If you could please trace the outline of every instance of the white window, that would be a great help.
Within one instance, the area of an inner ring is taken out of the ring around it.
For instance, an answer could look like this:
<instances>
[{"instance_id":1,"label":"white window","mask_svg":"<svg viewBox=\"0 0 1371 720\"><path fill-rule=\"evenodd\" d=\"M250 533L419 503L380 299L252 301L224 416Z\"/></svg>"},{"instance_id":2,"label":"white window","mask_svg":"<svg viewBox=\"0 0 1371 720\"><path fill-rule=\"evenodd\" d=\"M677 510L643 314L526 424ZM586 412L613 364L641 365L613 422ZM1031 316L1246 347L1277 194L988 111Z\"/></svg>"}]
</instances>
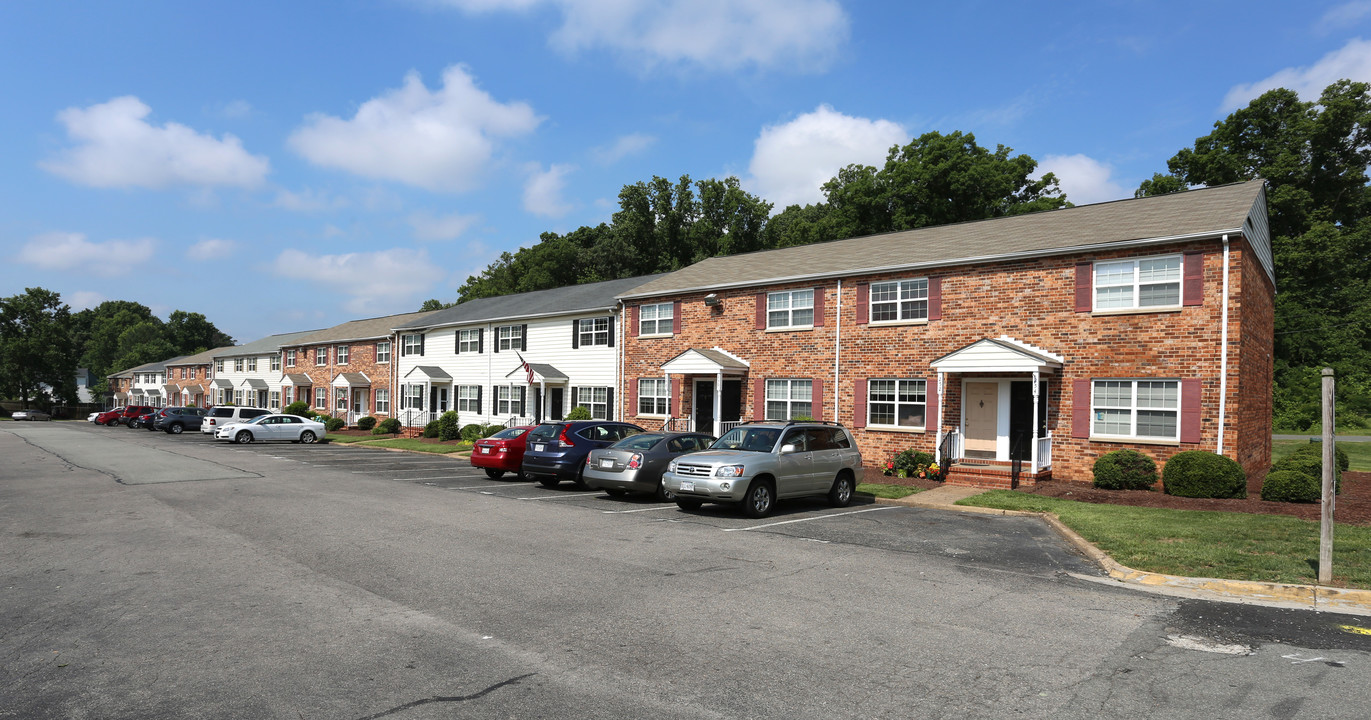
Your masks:
<instances>
[{"instance_id":1,"label":"white window","mask_svg":"<svg viewBox=\"0 0 1371 720\"><path fill-rule=\"evenodd\" d=\"M416 409L420 410L424 409L424 385L408 385L406 388L406 406L410 409Z\"/></svg>"},{"instance_id":2,"label":"white window","mask_svg":"<svg viewBox=\"0 0 1371 720\"><path fill-rule=\"evenodd\" d=\"M320 347L315 349L315 365L317 366L326 365L328 361L328 351L327 347Z\"/></svg>"},{"instance_id":3,"label":"white window","mask_svg":"<svg viewBox=\"0 0 1371 720\"><path fill-rule=\"evenodd\" d=\"M600 345L606 347L609 343L609 322L608 318L581 319L578 324L578 343L580 347Z\"/></svg>"},{"instance_id":4,"label":"white window","mask_svg":"<svg viewBox=\"0 0 1371 720\"><path fill-rule=\"evenodd\" d=\"M1094 265L1094 306L1095 310L1128 309L1158 307L1179 307L1181 303L1182 257L1177 255L1146 259L1100 262Z\"/></svg>"},{"instance_id":5,"label":"white window","mask_svg":"<svg viewBox=\"0 0 1371 720\"><path fill-rule=\"evenodd\" d=\"M811 327L813 323L813 289L769 293L767 297L767 328Z\"/></svg>"},{"instance_id":6,"label":"white window","mask_svg":"<svg viewBox=\"0 0 1371 720\"><path fill-rule=\"evenodd\" d=\"M417 334L407 335L402 336L403 346L403 354L407 356L410 355L419 355L422 347L422 336Z\"/></svg>"},{"instance_id":7,"label":"white window","mask_svg":"<svg viewBox=\"0 0 1371 720\"><path fill-rule=\"evenodd\" d=\"M507 386L496 386L496 413L500 415L512 414L513 415L522 415L522 405L520 401L519 387Z\"/></svg>"},{"instance_id":8,"label":"white window","mask_svg":"<svg viewBox=\"0 0 1371 720\"><path fill-rule=\"evenodd\" d=\"M348 402L349 388L335 388L335 408L340 413L346 413L348 406Z\"/></svg>"},{"instance_id":9,"label":"white window","mask_svg":"<svg viewBox=\"0 0 1371 720\"><path fill-rule=\"evenodd\" d=\"M522 349L523 343L523 330L522 326L503 326L497 328L498 350L502 351L511 350L518 350Z\"/></svg>"},{"instance_id":10,"label":"white window","mask_svg":"<svg viewBox=\"0 0 1371 720\"><path fill-rule=\"evenodd\" d=\"M674 309L672 303L657 304L640 306L639 315L639 335L669 334L673 332Z\"/></svg>"},{"instance_id":11,"label":"white window","mask_svg":"<svg viewBox=\"0 0 1371 720\"><path fill-rule=\"evenodd\" d=\"M388 340L382 342L378 342L376 346L376 363L386 363L390 362L391 348L391 344Z\"/></svg>"},{"instance_id":12,"label":"white window","mask_svg":"<svg viewBox=\"0 0 1371 720\"><path fill-rule=\"evenodd\" d=\"M920 320L928 320L928 279L918 279L876 283L870 284L870 322L886 322Z\"/></svg>"},{"instance_id":13,"label":"white window","mask_svg":"<svg viewBox=\"0 0 1371 720\"><path fill-rule=\"evenodd\" d=\"M287 406L293 402L293 395L294 387L284 387L282 393L283 391L283 399Z\"/></svg>"},{"instance_id":14,"label":"white window","mask_svg":"<svg viewBox=\"0 0 1371 720\"><path fill-rule=\"evenodd\" d=\"M281 395L280 391L270 391L269 408L277 408L281 407Z\"/></svg>"},{"instance_id":15,"label":"white window","mask_svg":"<svg viewBox=\"0 0 1371 720\"><path fill-rule=\"evenodd\" d=\"M640 379L638 389L638 406L637 411L639 415L667 415L669 411L669 384L665 378L656 378L652 379Z\"/></svg>"},{"instance_id":16,"label":"white window","mask_svg":"<svg viewBox=\"0 0 1371 720\"><path fill-rule=\"evenodd\" d=\"M389 414L390 408L389 389L375 389L375 412L379 414Z\"/></svg>"},{"instance_id":17,"label":"white window","mask_svg":"<svg viewBox=\"0 0 1371 720\"><path fill-rule=\"evenodd\" d=\"M315 407L322 410L326 408L327 398L327 388L319 387L315 389Z\"/></svg>"},{"instance_id":18,"label":"white window","mask_svg":"<svg viewBox=\"0 0 1371 720\"><path fill-rule=\"evenodd\" d=\"M254 356L254 358L248 358L246 362L247 368L246 366L247 371L254 372L257 370L257 360Z\"/></svg>"},{"instance_id":19,"label":"white window","mask_svg":"<svg viewBox=\"0 0 1371 720\"><path fill-rule=\"evenodd\" d=\"M281 359L279 354L277 354L270 357L270 371L275 372L279 372L281 369Z\"/></svg>"},{"instance_id":20,"label":"white window","mask_svg":"<svg viewBox=\"0 0 1371 720\"><path fill-rule=\"evenodd\" d=\"M336 349L336 364L348 364L350 353L350 346L346 345L339 345Z\"/></svg>"},{"instance_id":21,"label":"white window","mask_svg":"<svg viewBox=\"0 0 1371 720\"><path fill-rule=\"evenodd\" d=\"M197 368L191 367L189 370L189 379L197 379Z\"/></svg>"},{"instance_id":22,"label":"white window","mask_svg":"<svg viewBox=\"0 0 1371 720\"><path fill-rule=\"evenodd\" d=\"M464 329L458 331L458 353L476 353L480 351L480 329Z\"/></svg>"},{"instance_id":23,"label":"white window","mask_svg":"<svg viewBox=\"0 0 1371 720\"><path fill-rule=\"evenodd\" d=\"M765 419L784 421L799 417L812 417L812 380L767 380L765 388Z\"/></svg>"},{"instance_id":24,"label":"white window","mask_svg":"<svg viewBox=\"0 0 1371 720\"><path fill-rule=\"evenodd\" d=\"M224 372L224 360L215 360L215 369L216 373L220 374Z\"/></svg>"},{"instance_id":25,"label":"white window","mask_svg":"<svg viewBox=\"0 0 1371 720\"><path fill-rule=\"evenodd\" d=\"M233 390L233 403L236 405L243 405L243 390Z\"/></svg>"},{"instance_id":26,"label":"white window","mask_svg":"<svg viewBox=\"0 0 1371 720\"><path fill-rule=\"evenodd\" d=\"M233 367L235 372L243 372L244 368L244 362L243 358L235 358Z\"/></svg>"},{"instance_id":27,"label":"white window","mask_svg":"<svg viewBox=\"0 0 1371 720\"><path fill-rule=\"evenodd\" d=\"M286 367L295 367L296 363L297 351L292 349L286 352Z\"/></svg>"},{"instance_id":28,"label":"white window","mask_svg":"<svg viewBox=\"0 0 1371 720\"><path fill-rule=\"evenodd\" d=\"M608 411L608 399L609 389L605 387L579 387L577 391L577 396L574 400L574 406L584 406L590 411L592 419L605 420L609 418Z\"/></svg>"},{"instance_id":29,"label":"white window","mask_svg":"<svg viewBox=\"0 0 1371 720\"><path fill-rule=\"evenodd\" d=\"M1179 380L1125 380L1097 380L1093 382L1091 435L1100 436L1179 440Z\"/></svg>"},{"instance_id":30,"label":"white window","mask_svg":"<svg viewBox=\"0 0 1371 720\"><path fill-rule=\"evenodd\" d=\"M457 388L457 410L461 412L480 413L480 408L479 404L480 396L480 386L472 385L459 385Z\"/></svg>"},{"instance_id":31,"label":"white window","mask_svg":"<svg viewBox=\"0 0 1371 720\"><path fill-rule=\"evenodd\" d=\"M867 421L868 425L920 428L925 427L926 409L926 381L921 379L917 380L891 379L873 379L868 381Z\"/></svg>"}]
</instances>

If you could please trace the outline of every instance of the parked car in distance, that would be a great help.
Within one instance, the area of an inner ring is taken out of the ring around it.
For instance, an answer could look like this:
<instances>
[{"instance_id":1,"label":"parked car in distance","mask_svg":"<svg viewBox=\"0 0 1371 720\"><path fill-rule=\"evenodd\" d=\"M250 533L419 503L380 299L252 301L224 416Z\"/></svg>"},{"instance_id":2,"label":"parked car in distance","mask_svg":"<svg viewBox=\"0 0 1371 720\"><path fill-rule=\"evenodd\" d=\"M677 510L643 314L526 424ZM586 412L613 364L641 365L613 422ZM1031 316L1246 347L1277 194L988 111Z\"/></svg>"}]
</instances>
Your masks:
<instances>
[{"instance_id":1,"label":"parked car in distance","mask_svg":"<svg viewBox=\"0 0 1371 720\"><path fill-rule=\"evenodd\" d=\"M11 418L16 421L47 421L51 419L50 414L34 409L27 410L19 410L12 413Z\"/></svg>"},{"instance_id":2,"label":"parked car in distance","mask_svg":"<svg viewBox=\"0 0 1371 720\"><path fill-rule=\"evenodd\" d=\"M165 409L153 409L153 410L138 417L131 423L130 428L145 428L150 431L154 430L153 425L155 418Z\"/></svg>"},{"instance_id":3,"label":"parked car in distance","mask_svg":"<svg viewBox=\"0 0 1371 720\"><path fill-rule=\"evenodd\" d=\"M621 496L628 492L653 494L660 501L671 501L676 497L662 484L662 474L671 460L686 454L707 449L716 440L712 436L700 433L672 432L646 432L624 438L604 448L594 449L587 455L584 476L585 484L592 489L605 489L610 495Z\"/></svg>"},{"instance_id":4,"label":"parked car in distance","mask_svg":"<svg viewBox=\"0 0 1371 720\"><path fill-rule=\"evenodd\" d=\"M217 428L226 424L244 422L251 419L269 414L270 410L259 408L236 406L216 406L208 409L206 413L200 428L202 434L215 434Z\"/></svg>"},{"instance_id":5,"label":"parked car in distance","mask_svg":"<svg viewBox=\"0 0 1371 720\"><path fill-rule=\"evenodd\" d=\"M138 422L139 418L156 410L152 406L140 405L135 406L127 406L117 421L129 428L134 428Z\"/></svg>"},{"instance_id":6,"label":"parked car in distance","mask_svg":"<svg viewBox=\"0 0 1371 720\"><path fill-rule=\"evenodd\" d=\"M535 426L515 426L500 431L489 437L475 441L470 458L473 467L483 468L490 479L498 479L508 472L513 473L522 478L521 464L525 450L527 433Z\"/></svg>"},{"instance_id":7,"label":"parked car in distance","mask_svg":"<svg viewBox=\"0 0 1371 720\"><path fill-rule=\"evenodd\" d=\"M326 429L323 423L293 415L281 414L267 414L256 416L249 420L219 425L214 435L215 439L244 444L259 441L285 441L311 444L325 437Z\"/></svg>"},{"instance_id":8,"label":"parked car in distance","mask_svg":"<svg viewBox=\"0 0 1371 720\"><path fill-rule=\"evenodd\" d=\"M747 516L757 518L769 515L778 499L825 495L835 507L847 506L862 475L862 456L845 428L835 423L793 421L744 423L724 434L708 450L672 460L663 476L665 488L675 494L678 507L689 510L697 509L705 502L738 503Z\"/></svg>"},{"instance_id":9,"label":"parked car in distance","mask_svg":"<svg viewBox=\"0 0 1371 720\"><path fill-rule=\"evenodd\" d=\"M97 411L89 414L87 418L87 422L96 423L98 418L102 413L101 411Z\"/></svg>"},{"instance_id":10,"label":"parked car in distance","mask_svg":"<svg viewBox=\"0 0 1371 720\"><path fill-rule=\"evenodd\" d=\"M169 407L160 412L154 421L153 429L163 431L169 434L179 434L186 430L197 430L201 427L206 410L201 408L193 407Z\"/></svg>"},{"instance_id":11,"label":"parked car in distance","mask_svg":"<svg viewBox=\"0 0 1371 720\"><path fill-rule=\"evenodd\" d=\"M643 432L643 428L624 422L590 420L592 421L562 421L540 424L528 433L521 468L526 477L535 478L546 487L556 487L563 478L583 484L582 475L586 457L592 449L605 447L625 437Z\"/></svg>"},{"instance_id":12,"label":"parked car in distance","mask_svg":"<svg viewBox=\"0 0 1371 720\"><path fill-rule=\"evenodd\" d=\"M121 416L125 408L123 406L119 406L100 413L96 415L94 422L99 425L112 426L116 424Z\"/></svg>"}]
</instances>

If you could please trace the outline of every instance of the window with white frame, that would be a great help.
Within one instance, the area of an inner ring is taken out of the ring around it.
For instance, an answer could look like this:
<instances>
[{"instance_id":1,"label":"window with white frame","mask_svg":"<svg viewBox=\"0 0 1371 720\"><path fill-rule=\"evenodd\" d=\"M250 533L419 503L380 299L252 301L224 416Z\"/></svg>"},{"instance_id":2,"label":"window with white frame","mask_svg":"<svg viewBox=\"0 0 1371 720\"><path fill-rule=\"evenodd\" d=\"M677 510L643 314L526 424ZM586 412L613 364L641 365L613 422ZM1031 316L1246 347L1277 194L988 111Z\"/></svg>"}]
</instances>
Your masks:
<instances>
[{"instance_id":1,"label":"window with white frame","mask_svg":"<svg viewBox=\"0 0 1371 720\"><path fill-rule=\"evenodd\" d=\"M328 351L327 347L319 347L315 349L315 365L317 366L326 365L328 361Z\"/></svg>"},{"instance_id":2,"label":"window with white frame","mask_svg":"<svg viewBox=\"0 0 1371 720\"><path fill-rule=\"evenodd\" d=\"M402 351L404 355L418 355L422 346L422 335L416 334L408 334L402 336L403 347Z\"/></svg>"},{"instance_id":3,"label":"window with white frame","mask_svg":"<svg viewBox=\"0 0 1371 720\"><path fill-rule=\"evenodd\" d=\"M608 403L609 387L578 387L577 396L574 400L574 406L585 406L590 412L592 419L599 420L608 419Z\"/></svg>"},{"instance_id":4,"label":"window with white frame","mask_svg":"<svg viewBox=\"0 0 1371 720\"><path fill-rule=\"evenodd\" d=\"M314 404L317 409L326 409L327 397L327 389L323 387L317 387L315 390L315 400Z\"/></svg>"},{"instance_id":5,"label":"window with white frame","mask_svg":"<svg viewBox=\"0 0 1371 720\"><path fill-rule=\"evenodd\" d=\"M420 410L424 409L424 386L416 384L406 386L405 406L410 409Z\"/></svg>"},{"instance_id":6,"label":"window with white frame","mask_svg":"<svg viewBox=\"0 0 1371 720\"><path fill-rule=\"evenodd\" d=\"M928 279L914 279L887 282L873 283L869 287L870 322L888 322L928 320Z\"/></svg>"},{"instance_id":7,"label":"window with white frame","mask_svg":"<svg viewBox=\"0 0 1371 720\"><path fill-rule=\"evenodd\" d=\"M236 405L243 405L243 390L233 390L233 403Z\"/></svg>"},{"instance_id":8,"label":"window with white frame","mask_svg":"<svg viewBox=\"0 0 1371 720\"><path fill-rule=\"evenodd\" d=\"M257 358L253 357L246 360L246 370L250 372L255 372L257 369Z\"/></svg>"},{"instance_id":9,"label":"window with white frame","mask_svg":"<svg viewBox=\"0 0 1371 720\"><path fill-rule=\"evenodd\" d=\"M498 347L500 351L521 349L523 345L523 327L517 326L503 326L496 328Z\"/></svg>"},{"instance_id":10,"label":"window with white frame","mask_svg":"<svg viewBox=\"0 0 1371 720\"><path fill-rule=\"evenodd\" d=\"M235 358L234 361L233 368L235 372L243 372L244 368L244 358Z\"/></svg>"},{"instance_id":11,"label":"window with white frame","mask_svg":"<svg viewBox=\"0 0 1371 720\"><path fill-rule=\"evenodd\" d=\"M642 415L667 415L669 411L669 382L664 378L647 378L638 380L638 400L637 414Z\"/></svg>"},{"instance_id":12,"label":"window with white frame","mask_svg":"<svg viewBox=\"0 0 1371 720\"><path fill-rule=\"evenodd\" d=\"M1182 258L1181 254L1161 257L1130 260L1097 262L1094 267L1094 310L1135 309L1161 307L1181 307Z\"/></svg>"},{"instance_id":13,"label":"window with white frame","mask_svg":"<svg viewBox=\"0 0 1371 720\"><path fill-rule=\"evenodd\" d=\"M336 363L341 365L344 364L348 364L350 355L350 346L346 345L338 345L335 352L336 358Z\"/></svg>"},{"instance_id":14,"label":"window with white frame","mask_svg":"<svg viewBox=\"0 0 1371 720\"><path fill-rule=\"evenodd\" d=\"M867 425L915 428L924 428L926 420L926 379L870 379L868 383L867 406Z\"/></svg>"},{"instance_id":15,"label":"window with white frame","mask_svg":"<svg viewBox=\"0 0 1371 720\"><path fill-rule=\"evenodd\" d=\"M639 335L650 335L669 334L673 332L674 308L673 303L663 303L659 304L643 305L639 307Z\"/></svg>"},{"instance_id":16,"label":"window with white frame","mask_svg":"<svg viewBox=\"0 0 1371 720\"><path fill-rule=\"evenodd\" d=\"M283 393L283 401L288 405L293 402L293 395L294 387L284 387L282 391Z\"/></svg>"},{"instance_id":17,"label":"window with white frame","mask_svg":"<svg viewBox=\"0 0 1371 720\"><path fill-rule=\"evenodd\" d=\"M189 379L197 379L197 368L191 367L189 370Z\"/></svg>"},{"instance_id":18,"label":"window with white frame","mask_svg":"<svg viewBox=\"0 0 1371 720\"><path fill-rule=\"evenodd\" d=\"M459 385L457 388L457 405L456 409L460 412L468 412L475 413L479 412L480 386L474 385Z\"/></svg>"},{"instance_id":19,"label":"window with white frame","mask_svg":"<svg viewBox=\"0 0 1371 720\"><path fill-rule=\"evenodd\" d=\"M277 408L281 407L281 395L280 391L271 391L269 398L269 408Z\"/></svg>"},{"instance_id":20,"label":"window with white frame","mask_svg":"<svg viewBox=\"0 0 1371 720\"><path fill-rule=\"evenodd\" d=\"M480 329L463 329L458 331L458 353L477 353L480 349Z\"/></svg>"},{"instance_id":21,"label":"window with white frame","mask_svg":"<svg viewBox=\"0 0 1371 720\"><path fill-rule=\"evenodd\" d=\"M606 347L609 343L609 319L605 318L581 319L578 324L578 345L581 347L601 345Z\"/></svg>"},{"instance_id":22,"label":"window with white frame","mask_svg":"<svg viewBox=\"0 0 1371 720\"><path fill-rule=\"evenodd\" d=\"M215 360L215 373L223 373L225 365L223 360Z\"/></svg>"},{"instance_id":23,"label":"window with white frame","mask_svg":"<svg viewBox=\"0 0 1371 720\"><path fill-rule=\"evenodd\" d=\"M808 327L813 326L813 288L809 289L768 293L767 299L767 328Z\"/></svg>"},{"instance_id":24,"label":"window with white frame","mask_svg":"<svg viewBox=\"0 0 1371 720\"><path fill-rule=\"evenodd\" d=\"M518 415L522 415L522 405L520 401L519 387L509 386L496 386L496 414L503 415L507 414Z\"/></svg>"},{"instance_id":25,"label":"window with white frame","mask_svg":"<svg viewBox=\"0 0 1371 720\"><path fill-rule=\"evenodd\" d=\"M1179 441L1179 380L1110 379L1093 381L1091 435L1098 436L1170 440Z\"/></svg>"},{"instance_id":26,"label":"window with white frame","mask_svg":"<svg viewBox=\"0 0 1371 720\"><path fill-rule=\"evenodd\" d=\"M342 413L347 411L349 390L348 388L335 388L335 407L338 412Z\"/></svg>"},{"instance_id":27,"label":"window with white frame","mask_svg":"<svg viewBox=\"0 0 1371 720\"><path fill-rule=\"evenodd\" d=\"M286 355L286 367L296 367L297 350L287 350Z\"/></svg>"},{"instance_id":28,"label":"window with white frame","mask_svg":"<svg viewBox=\"0 0 1371 720\"><path fill-rule=\"evenodd\" d=\"M375 412L379 414L389 414L390 408L389 389L375 389Z\"/></svg>"},{"instance_id":29,"label":"window with white frame","mask_svg":"<svg viewBox=\"0 0 1371 720\"><path fill-rule=\"evenodd\" d=\"M767 380L765 387L765 419L785 421L798 417L812 417L812 380Z\"/></svg>"},{"instance_id":30,"label":"window with white frame","mask_svg":"<svg viewBox=\"0 0 1371 720\"><path fill-rule=\"evenodd\" d=\"M281 358L279 354L275 354L270 357L270 371L275 372L279 372L281 369Z\"/></svg>"},{"instance_id":31,"label":"window with white frame","mask_svg":"<svg viewBox=\"0 0 1371 720\"><path fill-rule=\"evenodd\" d=\"M391 350L391 343L388 341L377 342L376 349L376 363L386 363L390 362Z\"/></svg>"}]
</instances>

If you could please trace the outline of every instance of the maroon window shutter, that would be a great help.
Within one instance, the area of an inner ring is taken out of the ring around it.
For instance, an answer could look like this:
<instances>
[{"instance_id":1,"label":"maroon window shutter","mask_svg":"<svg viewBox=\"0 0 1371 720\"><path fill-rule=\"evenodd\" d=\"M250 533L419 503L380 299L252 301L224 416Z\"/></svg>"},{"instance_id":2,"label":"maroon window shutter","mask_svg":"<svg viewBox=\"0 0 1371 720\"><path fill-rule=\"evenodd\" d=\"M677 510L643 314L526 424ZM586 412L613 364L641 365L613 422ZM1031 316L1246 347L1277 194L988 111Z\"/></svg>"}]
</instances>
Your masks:
<instances>
[{"instance_id":1,"label":"maroon window shutter","mask_svg":"<svg viewBox=\"0 0 1371 720\"><path fill-rule=\"evenodd\" d=\"M682 302L678 300L673 302L673 323L672 330L673 334L678 334L681 332L682 324Z\"/></svg>"},{"instance_id":2,"label":"maroon window shutter","mask_svg":"<svg viewBox=\"0 0 1371 720\"><path fill-rule=\"evenodd\" d=\"M812 324L815 328L824 326L824 318L825 296L824 288L820 287L816 287L813 291L813 319Z\"/></svg>"},{"instance_id":3,"label":"maroon window shutter","mask_svg":"<svg viewBox=\"0 0 1371 720\"><path fill-rule=\"evenodd\" d=\"M933 321L941 320L941 277L929 278L928 285L928 320Z\"/></svg>"},{"instance_id":4,"label":"maroon window shutter","mask_svg":"<svg viewBox=\"0 0 1371 720\"><path fill-rule=\"evenodd\" d=\"M677 409L680 405L679 399L681 390L681 379L677 377L670 378L670 393L668 405L668 414L674 417Z\"/></svg>"},{"instance_id":5,"label":"maroon window shutter","mask_svg":"<svg viewBox=\"0 0 1371 720\"><path fill-rule=\"evenodd\" d=\"M869 324L869 284L865 283L858 283L856 287L857 291L857 305L856 310L857 324Z\"/></svg>"},{"instance_id":6,"label":"maroon window shutter","mask_svg":"<svg viewBox=\"0 0 1371 720\"><path fill-rule=\"evenodd\" d=\"M755 422L765 420L765 378L755 378L754 383L753 412Z\"/></svg>"},{"instance_id":7,"label":"maroon window shutter","mask_svg":"<svg viewBox=\"0 0 1371 720\"><path fill-rule=\"evenodd\" d=\"M1188 252L1184 254L1183 269L1183 284L1182 288L1183 306L1198 306L1202 304L1203 298L1203 254L1199 252Z\"/></svg>"},{"instance_id":8,"label":"maroon window shutter","mask_svg":"<svg viewBox=\"0 0 1371 720\"><path fill-rule=\"evenodd\" d=\"M941 409L937 376L933 376L926 379L926 396L925 425L926 431L931 428L936 432L941 422Z\"/></svg>"},{"instance_id":9,"label":"maroon window shutter","mask_svg":"<svg viewBox=\"0 0 1371 720\"><path fill-rule=\"evenodd\" d=\"M638 409L635 401L639 379L635 378L629 378L625 384L624 398L626 405L624 417L634 417L638 415Z\"/></svg>"},{"instance_id":10,"label":"maroon window shutter","mask_svg":"<svg viewBox=\"0 0 1371 720\"><path fill-rule=\"evenodd\" d=\"M637 337L639 334L639 306L635 305L629 307L629 325L630 325L628 333L630 337Z\"/></svg>"},{"instance_id":11,"label":"maroon window shutter","mask_svg":"<svg viewBox=\"0 0 1371 720\"><path fill-rule=\"evenodd\" d=\"M812 416L815 420L823 420L824 396L823 390L824 383L822 378L816 378L812 380L812 396L811 400Z\"/></svg>"},{"instance_id":12,"label":"maroon window shutter","mask_svg":"<svg viewBox=\"0 0 1371 720\"><path fill-rule=\"evenodd\" d=\"M1182 379L1181 384L1181 411L1180 442L1185 443L1201 443L1201 397L1202 385L1200 379Z\"/></svg>"},{"instance_id":13,"label":"maroon window shutter","mask_svg":"<svg viewBox=\"0 0 1371 720\"><path fill-rule=\"evenodd\" d=\"M1075 312L1090 312L1094 306L1092 298L1093 292L1092 282L1093 274L1093 265L1089 262L1076 263L1075 272Z\"/></svg>"},{"instance_id":14,"label":"maroon window shutter","mask_svg":"<svg viewBox=\"0 0 1371 720\"><path fill-rule=\"evenodd\" d=\"M756 298L755 319L755 330L765 330L767 326L767 297L766 293L757 293L755 297Z\"/></svg>"},{"instance_id":15,"label":"maroon window shutter","mask_svg":"<svg viewBox=\"0 0 1371 720\"><path fill-rule=\"evenodd\" d=\"M866 410L867 396L867 378L856 378L854 388L853 417L852 424L854 428L864 428L867 423L867 414Z\"/></svg>"},{"instance_id":16,"label":"maroon window shutter","mask_svg":"<svg viewBox=\"0 0 1371 720\"><path fill-rule=\"evenodd\" d=\"M1091 379L1078 379L1073 381L1072 438L1088 438L1090 434L1091 404Z\"/></svg>"}]
</instances>

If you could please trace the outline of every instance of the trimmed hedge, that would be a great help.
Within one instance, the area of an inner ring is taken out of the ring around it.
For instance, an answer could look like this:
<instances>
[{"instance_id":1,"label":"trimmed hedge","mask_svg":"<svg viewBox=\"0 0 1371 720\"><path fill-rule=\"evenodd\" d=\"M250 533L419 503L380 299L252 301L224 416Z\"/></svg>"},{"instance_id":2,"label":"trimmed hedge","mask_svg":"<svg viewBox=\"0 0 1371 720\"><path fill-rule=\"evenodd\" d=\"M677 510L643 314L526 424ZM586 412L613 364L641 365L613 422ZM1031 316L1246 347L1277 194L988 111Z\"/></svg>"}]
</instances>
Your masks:
<instances>
[{"instance_id":1,"label":"trimmed hedge","mask_svg":"<svg viewBox=\"0 0 1371 720\"><path fill-rule=\"evenodd\" d=\"M583 406L576 406L565 416L564 420L569 421L578 421L591 420L592 416L590 410Z\"/></svg>"},{"instance_id":2,"label":"trimmed hedge","mask_svg":"<svg viewBox=\"0 0 1371 720\"><path fill-rule=\"evenodd\" d=\"M398 434L401 429L400 421L396 418L388 418L383 420L371 431L373 435L392 434Z\"/></svg>"},{"instance_id":3,"label":"trimmed hedge","mask_svg":"<svg viewBox=\"0 0 1371 720\"><path fill-rule=\"evenodd\" d=\"M1246 498L1246 475L1237 461L1208 451L1191 450L1178 453L1165 462L1162 475L1164 493L1180 497L1209 498Z\"/></svg>"},{"instance_id":4,"label":"trimmed hedge","mask_svg":"<svg viewBox=\"0 0 1371 720\"><path fill-rule=\"evenodd\" d=\"M1322 479L1322 458L1321 449L1315 445L1310 445L1308 450L1302 448L1290 454L1273 464L1272 471L1288 471L1300 473L1306 475L1317 484L1321 497ZM1335 463L1334 476L1335 494L1340 494L1342 471Z\"/></svg>"},{"instance_id":5,"label":"trimmed hedge","mask_svg":"<svg viewBox=\"0 0 1371 720\"><path fill-rule=\"evenodd\" d=\"M296 401L287 405L283 412L287 414L303 417L309 417L311 413L311 409L307 401Z\"/></svg>"},{"instance_id":6,"label":"trimmed hedge","mask_svg":"<svg viewBox=\"0 0 1371 720\"><path fill-rule=\"evenodd\" d=\"M1322 455L1322 443L1311 443L1302 446L1293 451L1288 457L1296 455L1311 455L1321 459ZM1348 471L1350 464L1350 460L1348 455L1344 449L1339 445L1335 444L1334 449L1335 462L1339 471L1344 472Z\"/></svg>"},{"instance_id":7,"label":"trimmed hedge","mask_svg":"<svg viewBox=\"0 0 1371 720\"><path fill-rule=\"evenodd\" d=\"M328 432L335 432L344 429L346 425L345 421L341 418L333 417L323 421Z\"/></svg>"},{"instance_id":8,"label":"trimmed hedge","mask_svg":"<svg viewBox=\"0 0 1371 720\"><path fill-rule=\"evenodd\" d=\"M440 440L447 441L451 441L459 439L460 435L460 428L458 424L458 412L451 410L444 413L438 420L438 436Z\"/></svg>"},{"instance_id":9,"label":"trimmed hedge","mask_svg":"<svg viewBox=\"0 0 1371 720\"><path fill-rule=\"evenodd\" d=\"M425 438L437 438L439 435L439 420L434 420L426 424L421 435Z\"/></svg>"},{"instance_id":10,"label":"trimmed hedge","mask_svg":"<svg viewBox=\"0 0 1371 720\"><path fill-rule=\"evenodd\" d=\"M1261 499L1268 501L1298 503L1311 503L1320 502L1322 498L1321 481L1305 473L1294 470L1271 470L1265 477L1261 491Z\"/></svg>"},{"instance_id":11,"label":"trimmed hedge","mask_svg":"<svg viewBox=\"0 0 1371 720\"><path fill-rule=\"evenodd\" d=\"M1155 461L1150 457L1132 449L1121 449L1099 456L1093 466L1094 486L1102 489L1121 490L1149 490L1156 482L1158 476Z\"/></svg>"},{"instance_id":12,"label":"trimmed hedge","mask_svg":"<svg viewBox=\"0 0 1371 720\"><path fill-rule=\"evenodd\" d=\"M489 437L505 429L505 426L501 424L493 424L489 425L486 425L482 428L480 437Z\"/></svg>"},{"instance_id":13,"label":"trimmed hedge","mask_svg":"<svg viewBox=\"0 0 1371 720\"><path fill-rule=\"evenodd\" d=\"M474 423L463 426L460 430L460 438L466 442L473 442L483 437L484 425Z\"/></svg>"},{"instance_id":14,"label":"trimmed hedge","mask_svg":"<svg viewBox=\"0 0 1371 720\"><path fill-rule=\"evenodd\" d=\"M377 418L370 416L359 418L357 424L357 429L365 431L370 431L377 425Z\"/></svg>"}]
</instances>

